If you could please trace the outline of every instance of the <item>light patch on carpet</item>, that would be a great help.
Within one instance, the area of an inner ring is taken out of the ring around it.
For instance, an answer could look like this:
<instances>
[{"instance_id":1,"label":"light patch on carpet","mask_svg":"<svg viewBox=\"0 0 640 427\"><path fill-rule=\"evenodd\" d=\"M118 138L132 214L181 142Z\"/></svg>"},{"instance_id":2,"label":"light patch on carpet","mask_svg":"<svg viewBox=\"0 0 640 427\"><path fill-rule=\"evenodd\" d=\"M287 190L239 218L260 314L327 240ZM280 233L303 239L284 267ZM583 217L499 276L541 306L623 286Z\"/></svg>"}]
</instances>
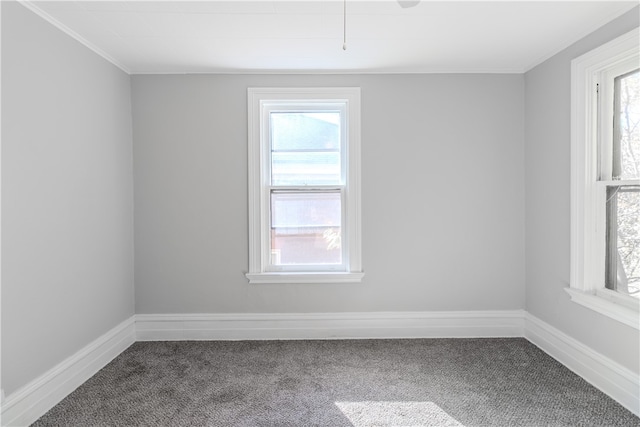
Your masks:
<instances>
[{"instance_id":1,"label":"light patch on carpet","mask_svg":"<svg viewBox=\"0 0 640 427\"><path fill-rule=\"evenodd\" d=\"M432 402L404 402L382 401L366 401L362 402L335 402L336 405L355 427L367 427L371 426L390 427L463 427L463 425L444 411L436 404Z\"/></svg>"}]
</instances>

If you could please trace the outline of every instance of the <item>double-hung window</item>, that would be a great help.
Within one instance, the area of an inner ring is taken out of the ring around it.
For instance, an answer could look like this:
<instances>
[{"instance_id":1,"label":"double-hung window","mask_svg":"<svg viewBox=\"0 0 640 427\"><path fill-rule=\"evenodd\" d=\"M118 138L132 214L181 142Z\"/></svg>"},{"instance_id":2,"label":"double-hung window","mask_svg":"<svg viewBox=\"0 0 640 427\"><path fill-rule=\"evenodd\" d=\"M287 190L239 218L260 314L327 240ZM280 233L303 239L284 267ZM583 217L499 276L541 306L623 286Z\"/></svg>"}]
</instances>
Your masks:
<instances>
[{"instance_id":1,"label":"double-hung window","mask_svg":"<svg viewBox=\"0 0 640 427\"><path fill-rule=\"evenodd\" d=\"M576 302L636 328L640 328L639 316L640 298L640 59L639 32L637 29L574 60L572 66L572 205L571 283L568 291Z\"/></svg>"},{"instance_id":2,"label":"double-hung window","mask_svg":"<svg viewBox=\"0 0 640 427\"><path fill-rule=\"evenodd\" d=\"M356 282L362 279L360 246L360 151L359 88L249 88L248 93L249 145L249 271L246 275L251 283L301 283Z\"/></svg>"}]
</instances>

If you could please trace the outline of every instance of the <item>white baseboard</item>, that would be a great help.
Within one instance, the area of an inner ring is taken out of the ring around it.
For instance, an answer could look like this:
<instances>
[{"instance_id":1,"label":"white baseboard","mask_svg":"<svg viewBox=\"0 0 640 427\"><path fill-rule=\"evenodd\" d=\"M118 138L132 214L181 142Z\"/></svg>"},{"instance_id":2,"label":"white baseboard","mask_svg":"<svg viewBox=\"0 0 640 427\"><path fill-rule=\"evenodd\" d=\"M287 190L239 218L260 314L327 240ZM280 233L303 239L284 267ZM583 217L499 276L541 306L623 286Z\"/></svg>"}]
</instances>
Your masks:
<instances>
[{"instance_id":1,"label":"white baseboard","mask_svg":"<svg viewBox=\"0 0 640 427\"><path fill-rule=\"evenodd\" d=\"M2 426L25 426L35 421L132 344L136 341L177 340L257 340L280 339L350 339L415 338L524 337L635 414L640 416L640 382L638 375L522 310L501 311L360 313L265 314L180 314L136 315L111 330L37 379L6 397L2 405Z\"/></svg>"},{"instance_id":2,"label":"white baseboard","mask_svg":"<svg viewBox=\"0 0 640 427\"><path fill-rule=\"evenodd\" d=\"M2 405L1 418L3 426L27 426L34 422L131 345L135 340L135 327L134 318L131 317L106 333L38 378L6 397Z\"/></svg>"},{"instance_id":3,"label":"white baseboard","mask_svg":"<svg viewBox=\"0 0 640 427\"><path fill-rule=\"evenodd\" d=\"M488 337L522 337L524 329L524 312L520 310L503 311L429 312L324 313L268 314L148 314L136 315L136 340L141 341L172 340L259 340L282 339L352 339L383 338Z\"/></svg>"},{"instance_id":4,"label":"white baseboard","mask_svg":"<svg viewBox=\"0 0 640 427\"><path fill-rule=\"evenodd\" d=\"M534 344L591 384L615 400L636 415L640 417L640 376L609 358L597 352L534 316L525 312L525 337Z\"/></svg>"}]
</instances>

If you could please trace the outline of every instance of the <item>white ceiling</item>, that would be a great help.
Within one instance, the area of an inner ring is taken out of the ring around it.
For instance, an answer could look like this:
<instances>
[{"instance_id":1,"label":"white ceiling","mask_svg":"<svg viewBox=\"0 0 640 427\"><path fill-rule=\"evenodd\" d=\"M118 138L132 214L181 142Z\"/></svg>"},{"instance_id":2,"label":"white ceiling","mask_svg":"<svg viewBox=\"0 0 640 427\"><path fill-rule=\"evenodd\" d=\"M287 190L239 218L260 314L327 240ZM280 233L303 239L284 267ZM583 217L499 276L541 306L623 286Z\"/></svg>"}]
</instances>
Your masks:
<instances>
[{"instance_id":1,"label":"white ceiling","mask_svg":"<svg viewBox=\"0 0 640 427\"><path fill-rule=\"evenodd\" d=\"M416 7L404 8L395 0L347 0L346 29L347 49L343 50L343 2L332 0L260 1L235 0L227 1L37 1L22 3L129 73L258 73L283 72L400 73L464 72L523 73L596 29L639 4L638 0L629 2L601 1L444 1L422 0Z\"/></svg>"}]
</instances>

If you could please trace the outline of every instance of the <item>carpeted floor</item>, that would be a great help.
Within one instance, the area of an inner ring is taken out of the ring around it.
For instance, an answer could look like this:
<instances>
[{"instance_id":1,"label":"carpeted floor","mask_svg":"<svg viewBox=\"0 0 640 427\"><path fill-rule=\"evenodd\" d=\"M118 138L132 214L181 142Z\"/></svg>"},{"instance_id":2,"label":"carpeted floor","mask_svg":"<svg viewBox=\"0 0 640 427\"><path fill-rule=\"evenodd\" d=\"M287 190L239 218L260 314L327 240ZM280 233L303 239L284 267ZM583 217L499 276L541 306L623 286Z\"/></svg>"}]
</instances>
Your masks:
<instances>
[{"instance_id":1,"label":"carpeted floor","mask_svg":"<svg viewBox=\"0 0 640 427\"><path fill-rule=\"evenodd\" d=\"M230 342L137 342L36 422L33 426L324 426L331 427L420 426L640 426L640 419L564 367L525 339L417 339L409 340L258 341Z\"/></svg>"}]
</instances>

